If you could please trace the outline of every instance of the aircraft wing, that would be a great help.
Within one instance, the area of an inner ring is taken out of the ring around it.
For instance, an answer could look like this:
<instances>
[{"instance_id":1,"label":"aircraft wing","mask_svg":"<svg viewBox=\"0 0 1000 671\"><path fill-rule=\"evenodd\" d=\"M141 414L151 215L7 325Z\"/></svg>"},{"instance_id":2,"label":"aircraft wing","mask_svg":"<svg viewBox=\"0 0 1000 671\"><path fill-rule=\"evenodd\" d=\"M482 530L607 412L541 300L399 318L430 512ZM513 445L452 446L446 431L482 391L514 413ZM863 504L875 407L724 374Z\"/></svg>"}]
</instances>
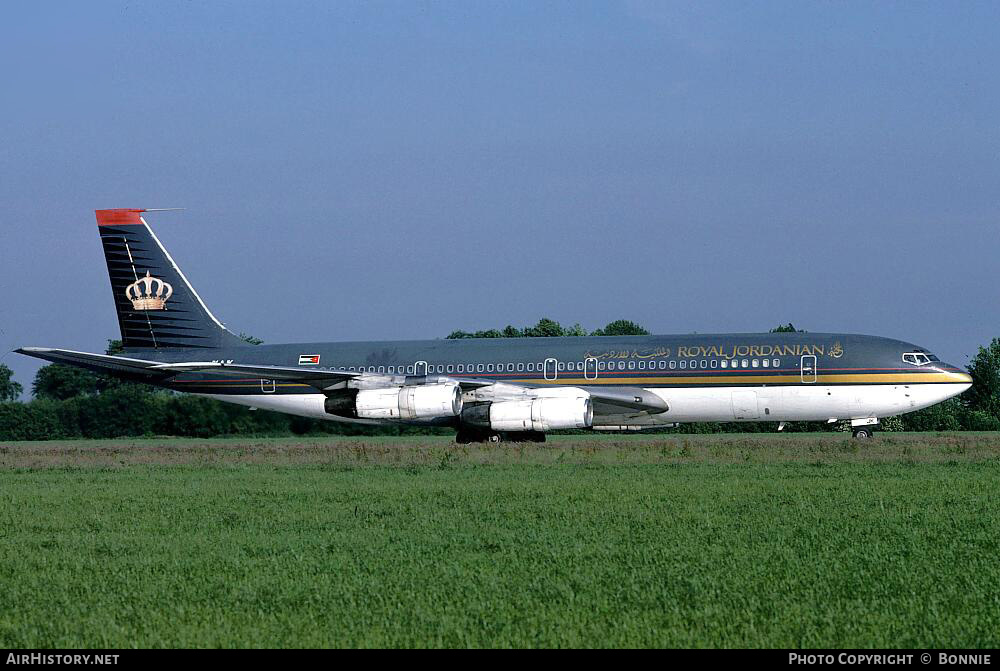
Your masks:
<instances>
[{"instance_id":1,"label":"aircraft wing","mask_svg":"<svg viewBox=\"0 0 1000 671\"><path fill-rule=\"evenodd\" d=\"M283 380L307 384L323 391L330 391L331 386L357 378L382 379L386 386L393 386L392 378L401 378L405 376L384 375L377 373L361 373L343 370L323 370L315 368L296 368L288 366L270 366L230 363L202 362L193 361L181 363L166 363L157 365L155 369L177 373L243 373L268 380ZM476 389L494 384L492 380L456 380L463 389ZM431 376L444 379L444 376Z\"/></svg>"},{"instance_id":2,"label":"aircraft wing","mask_svg":"<svg viewBox=\"0 0 1000 671\"><path fill-rule=\"evenodd\" d=\"M322 391L332 391L352 379L365 378L370 380L369 384L378 385L382 382L389 386L393 385L392 377L351 371L211 362L195 362L165 363L127 357L39 347L26 347L15 350L19 353L53 362L78 366L99 372L116 372L160 381L184 372L230 374L243 374L266 379L291 381L310 385ZM637 387L616 387L588 386L579 388L591 396L596 415L629 417L658 414L668 410L667 403L651 392ZM493 380L471 379L455 379L464 391L481 390L489 393L488 388L496 384ZM528 386L524 391L526 396L533 396L532 389L544 393L557 389L549 386L541 387Z\"/></svg>"},{"instance_id":3,"label":"aircraft wing","mask_svg":"<svg viewBox=\"0 0 1000 671\"><path fill-rule=\"evenodd\" d=\"M184 362L155 365L155 370L167 372L174 374L182 372L230 374L240 373L271 380L282 380L306 384L324 391L331 391L334 386L352 379L364 378L369 380L369 384L391 386L396 383L393 378L403 379L404 376L398 376L339 370L331 370L263 365L233 364L213 362ZM494 381L455 379L463 389L473 389L492 385Z\"/></svg>"},{"instance_id":4,"label":"aircraft wing","mask_svg":"<svg viewBox=\"0 0 1000 671\"><path fill-rule=\"evenodd\" d=\"M309 385L324 390L335 384L366 375L358 372L263 365L229 364L214 362L184 362L178 363L157 364L154 369L172 374L186 372L232 374L240 373L271 380L287 380Z\"/></svg>"}]
</instances>

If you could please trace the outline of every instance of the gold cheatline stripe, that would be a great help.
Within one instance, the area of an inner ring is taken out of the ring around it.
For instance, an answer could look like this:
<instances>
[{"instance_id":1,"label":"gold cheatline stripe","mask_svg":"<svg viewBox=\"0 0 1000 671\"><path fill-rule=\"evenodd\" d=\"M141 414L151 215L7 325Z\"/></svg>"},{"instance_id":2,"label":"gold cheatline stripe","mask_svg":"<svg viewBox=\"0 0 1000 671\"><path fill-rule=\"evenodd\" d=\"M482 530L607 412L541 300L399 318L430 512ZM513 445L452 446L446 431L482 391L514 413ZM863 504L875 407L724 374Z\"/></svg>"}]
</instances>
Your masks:
<instances>
[{"instance_id":1,"label":"gold cheatline stripe","mask_svg":"<svg viewBox=\"0 0 1000 671\"><path fill-rule=\"evenodd\" d=\"M642 377L600 377L596 379L572 378L560 378L556 380L522 379L508 381L538 384L618 384L638 386L645 384L766 384L778 383L817 384L856 383L906 384L919 383L971 383L971 377L963 373L945 373L897 374L872 373L868 374L819 374L815 383L803 383L799 375L757 376Z\"/></svg>"}]
</instances>

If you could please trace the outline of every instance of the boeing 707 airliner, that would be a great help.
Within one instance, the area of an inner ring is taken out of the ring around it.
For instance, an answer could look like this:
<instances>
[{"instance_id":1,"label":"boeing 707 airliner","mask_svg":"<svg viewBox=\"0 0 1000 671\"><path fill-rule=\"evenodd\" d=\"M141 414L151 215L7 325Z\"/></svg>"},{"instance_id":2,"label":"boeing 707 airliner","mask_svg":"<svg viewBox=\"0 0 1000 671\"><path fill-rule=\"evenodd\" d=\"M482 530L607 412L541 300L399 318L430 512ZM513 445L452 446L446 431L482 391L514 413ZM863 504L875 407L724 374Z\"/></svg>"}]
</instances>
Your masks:
<instances>
[{"instance_id":1,"label":"boeing 707 airliner","mask_svg":"<svg viewBox=\"0 0 1000 671\"><path fill-rule=\"evenodd\" d=\"M621 431L649 429L691 422L776 422L849 420L856 438L870 437L882 418L919 410L959 394L970 386L971 377L958 367L943 363L928 350L900 340L853 334L787 333L437 340L250 345L233 334L210 311L143 218L144 209L96 210L125 353L119 356L28 346L17 352L181 392L197 394L232 403L313 418L355 423L432 425L455 428L457 442L543 440L547 431L570 429Z\"/></svg>"}]
</instances>

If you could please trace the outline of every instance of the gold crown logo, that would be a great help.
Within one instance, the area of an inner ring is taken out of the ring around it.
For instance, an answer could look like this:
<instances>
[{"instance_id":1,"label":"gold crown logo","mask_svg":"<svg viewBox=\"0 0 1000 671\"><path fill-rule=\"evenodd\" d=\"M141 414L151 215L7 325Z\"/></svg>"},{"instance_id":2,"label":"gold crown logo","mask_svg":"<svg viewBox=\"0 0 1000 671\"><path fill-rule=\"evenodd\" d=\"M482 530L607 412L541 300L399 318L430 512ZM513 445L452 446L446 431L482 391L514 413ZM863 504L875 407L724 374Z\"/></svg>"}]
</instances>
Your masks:
<instances>
[{"instance_id":1,"label":"gold crown logo","mask_svg":"<svg viewBox=\"0 0 1000 671\"><path fill-rule=\"evenodd\" d=\"M167 300L172 296L173 290L170 284L160 279L151 277L148 270L146 275L127 287L125 293L132 303L135 310L145 311L154 310L165 310Z\"/></svg>"}]
</instances>

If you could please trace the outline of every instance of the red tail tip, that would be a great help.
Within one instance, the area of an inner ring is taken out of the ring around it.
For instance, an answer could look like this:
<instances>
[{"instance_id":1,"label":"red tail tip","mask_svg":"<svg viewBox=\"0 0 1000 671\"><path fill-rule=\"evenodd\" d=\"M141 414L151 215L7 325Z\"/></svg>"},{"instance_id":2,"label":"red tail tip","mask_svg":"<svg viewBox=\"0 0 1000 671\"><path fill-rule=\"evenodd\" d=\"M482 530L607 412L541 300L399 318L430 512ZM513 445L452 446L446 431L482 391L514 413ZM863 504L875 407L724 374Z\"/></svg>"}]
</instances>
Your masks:
<instances>
[{"instance_id":1,"label":"red tail tip","mask_svg":"<svg viewBox=\"0 0 1000 671\"><path fill-rule=\"evenodd\" d=\"M140 213L145 212L145 209L127 208L120 208L116 209L95 210L98 226L136 225L141 224Z\"/></svg>"}]
</instances>

